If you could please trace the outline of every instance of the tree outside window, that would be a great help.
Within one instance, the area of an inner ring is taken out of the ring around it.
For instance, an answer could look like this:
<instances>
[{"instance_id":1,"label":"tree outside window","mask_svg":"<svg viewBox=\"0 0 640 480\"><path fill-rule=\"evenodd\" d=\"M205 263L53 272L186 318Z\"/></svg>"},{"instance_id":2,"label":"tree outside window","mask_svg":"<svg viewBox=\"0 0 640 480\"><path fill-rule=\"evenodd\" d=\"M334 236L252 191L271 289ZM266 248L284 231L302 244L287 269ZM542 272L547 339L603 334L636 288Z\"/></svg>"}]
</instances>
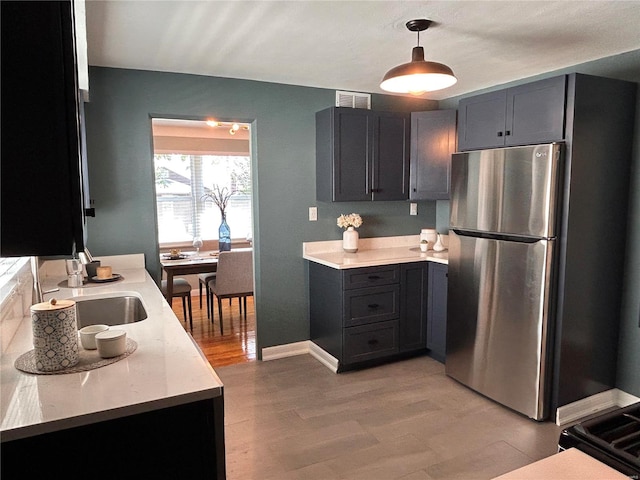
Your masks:
<instances>
[{"instance_id":1,"label":"tree outside window","mask_svg":"<svg viewBox=\"0 0 640 480\"><path fill-rule=\"evenodd\" d=\"M227 212L227 219L233 239L252 238L250 156L188 155L177 152L172 154L154 154L159 245L174 243L190 243L196 235L205 240L217 240L221 218L219 210L213 202L203 199L204 194L211 191L214 185L225 187L233 193L229 201Z\"/></svg>"}]
</instances>

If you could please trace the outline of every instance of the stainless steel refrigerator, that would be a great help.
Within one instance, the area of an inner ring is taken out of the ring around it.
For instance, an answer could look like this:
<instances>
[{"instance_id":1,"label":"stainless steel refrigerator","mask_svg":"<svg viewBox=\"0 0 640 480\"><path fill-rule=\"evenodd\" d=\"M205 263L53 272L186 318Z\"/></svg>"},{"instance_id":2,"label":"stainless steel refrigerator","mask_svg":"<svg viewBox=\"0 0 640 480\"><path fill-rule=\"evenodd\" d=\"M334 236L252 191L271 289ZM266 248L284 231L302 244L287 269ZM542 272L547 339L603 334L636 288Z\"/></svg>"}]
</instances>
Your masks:
<instances>
[{"instance_id":1,"label":"stainless steel refrigerator","mask_svg":"<svg viewBox=\"0 0 640 480\"><path fill-rule=\"evenodd\" d=\"M549 406L551 335L555 293L556 254L561 202L559 197L562 190L562 143L456 153L452 157L449 247L449 269L446 373L460 382L506 406L537 420L544 419L548 414Z\"/></svg>"}]
</instances>

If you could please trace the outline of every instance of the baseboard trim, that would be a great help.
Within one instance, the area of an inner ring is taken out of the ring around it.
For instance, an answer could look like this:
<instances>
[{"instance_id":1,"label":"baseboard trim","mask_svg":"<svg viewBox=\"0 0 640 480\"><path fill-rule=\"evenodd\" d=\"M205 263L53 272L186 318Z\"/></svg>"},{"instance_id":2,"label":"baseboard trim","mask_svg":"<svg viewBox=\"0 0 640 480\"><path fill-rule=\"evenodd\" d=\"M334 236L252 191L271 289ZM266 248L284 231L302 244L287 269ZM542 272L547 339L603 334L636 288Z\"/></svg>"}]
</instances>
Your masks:
<instances>
[{"instance_id":1,"label":"baseboard trim","mask_svg":"<svg viewBox=\"0 0 640 480\"><path fill-rule=\"evenodd\" d=\"M339 362L338 360L313 342L309 340L309 352L311 356L312 356L335 373L337 373Z\"/></svg>"},{"instance_id":2,"label":"baseboard trim","mask_svg":"<svg viewBox=\"0 0 640 480\"><path fill-rule=\"evenodd\" d=\"M262 349L262 361L267 361L305 354L309 354L335 373L337 373L339 362L338 360L313 342L309 341L304 341L270 347L266 347Z\"/></svg>"},{"instance_id":3,"label":"baseboard trim","mask_svg":"<svg viewBox=\"0 0 640 480\"><path fill-rule=\"evenodd\" d=\"M618 389L612 389L557 408L556 413L556 425L563 426L607 409L617 407L623 407L639 401L639 398Z\"/></svg>"},{"instance_id":4,"label":"baseboard trim","mask_svg":"<svg viewBox=\"0 0 640 480\"><path fill-rule=\"evenodd\" d=\"M310 353L309 350L309 341L302 341L293 343L262 348L262 360L267 361Z\"/></svg>"}]
</instances>

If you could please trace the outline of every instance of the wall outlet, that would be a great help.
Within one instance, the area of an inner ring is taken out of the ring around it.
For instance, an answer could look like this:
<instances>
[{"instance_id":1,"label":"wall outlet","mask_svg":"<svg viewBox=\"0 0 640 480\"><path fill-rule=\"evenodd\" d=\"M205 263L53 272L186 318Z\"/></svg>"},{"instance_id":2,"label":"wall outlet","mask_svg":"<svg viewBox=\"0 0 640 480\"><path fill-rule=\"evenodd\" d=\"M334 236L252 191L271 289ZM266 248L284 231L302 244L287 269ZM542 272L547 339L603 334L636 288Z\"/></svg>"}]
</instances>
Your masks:
<instances>
[{"instance_id":1,"label":"wall outlet","mask_svg":"<svg viewBox=\"0 0 640 480\"><path fill-rule=\"evenodd\" d=\"M317 216L317 207L309 207L309 221L317 221L318 217Z\"/></svg>"},{"instance_id":2,"label":"wall outlet","mask_svg":"<svg viewBox=\"0 0 640 480\"><path fill-rule=\"evenodd\" d=\"M410 203L410 215L417 215L417 203Z\"/></svg>"}]
</instances>

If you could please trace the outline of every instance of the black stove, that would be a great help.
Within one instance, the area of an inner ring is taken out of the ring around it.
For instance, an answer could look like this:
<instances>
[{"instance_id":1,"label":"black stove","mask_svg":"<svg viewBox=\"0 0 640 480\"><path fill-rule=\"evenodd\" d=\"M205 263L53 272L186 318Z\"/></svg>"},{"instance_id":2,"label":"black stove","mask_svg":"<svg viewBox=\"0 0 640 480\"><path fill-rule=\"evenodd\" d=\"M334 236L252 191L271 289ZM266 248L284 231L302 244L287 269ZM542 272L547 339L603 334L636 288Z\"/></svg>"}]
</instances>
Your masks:
<instances>
[{"instance_id":1,"label":"black stove","mask_svg":"<svg viewBox=\"0 0 640 480\"><path fill-rule=\"evenodd\" d=\"M634 479L640 479L640 402L604 414L577 424L562 431L559 441L559 451L574 447L628 476Z\"/></svg>"}]
</instances>

